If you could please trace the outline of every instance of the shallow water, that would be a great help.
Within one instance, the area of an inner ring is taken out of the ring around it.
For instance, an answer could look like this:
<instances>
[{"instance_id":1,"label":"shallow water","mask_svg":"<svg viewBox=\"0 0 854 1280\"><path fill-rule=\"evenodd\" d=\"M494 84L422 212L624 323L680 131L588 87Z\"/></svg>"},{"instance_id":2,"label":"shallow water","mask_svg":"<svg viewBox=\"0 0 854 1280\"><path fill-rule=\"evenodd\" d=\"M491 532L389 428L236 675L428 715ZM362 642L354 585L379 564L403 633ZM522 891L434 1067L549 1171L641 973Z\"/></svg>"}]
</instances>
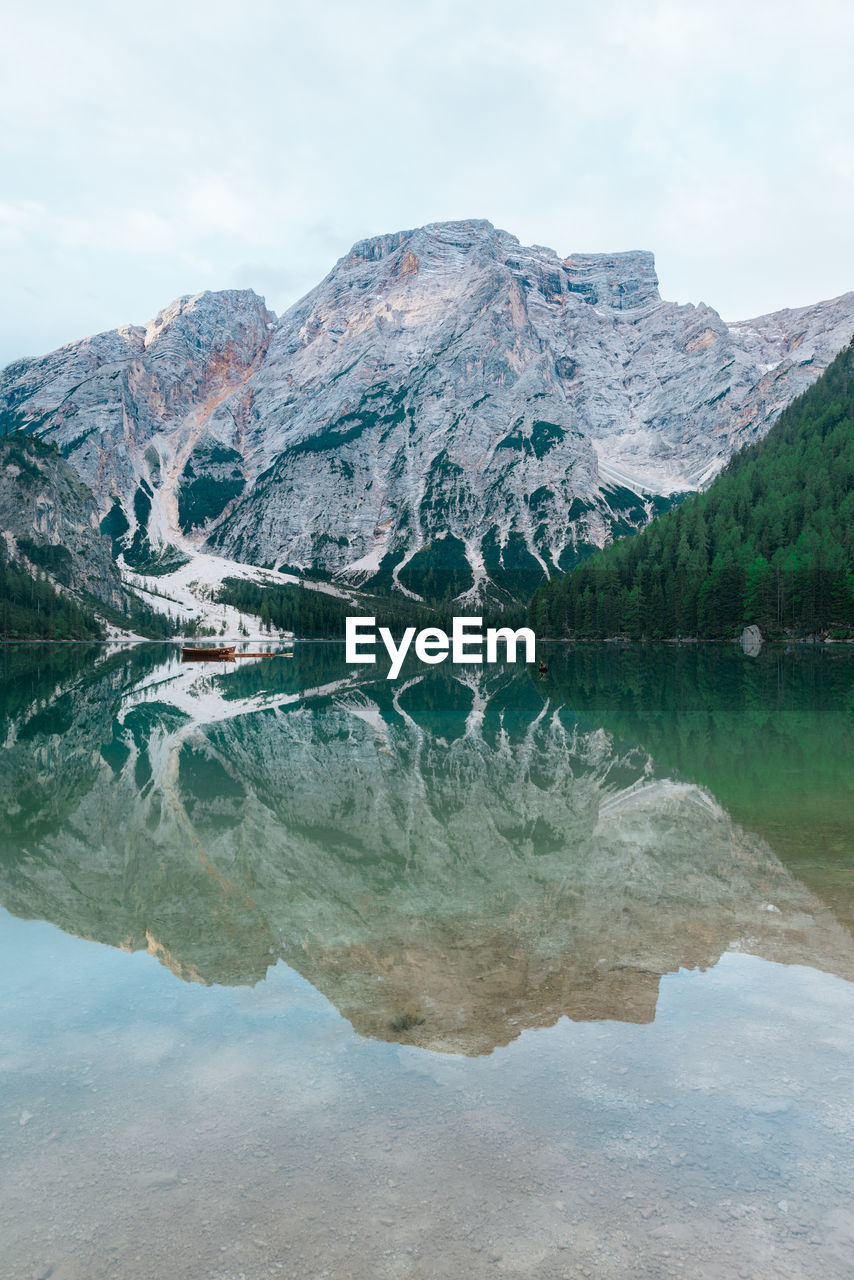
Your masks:
<instances>
[{"instance_id":1,"label":"shallow water","mask_svg":"<svg viewBox=\"0 0 854 1280\"><path fill-rule=\"evenodd\" d=\"M8 645L0 656L1 801L7 818L0 863L1 1274L13 1276L168 1278L555 1276L848 1277L854 1272L854 909L854 654L555 647L544 680L524 668L408 670L396 683L344 665L337 646L303 645L294 661L183 669L168 645L118 650Z\"/></svg>"}]
</instances>

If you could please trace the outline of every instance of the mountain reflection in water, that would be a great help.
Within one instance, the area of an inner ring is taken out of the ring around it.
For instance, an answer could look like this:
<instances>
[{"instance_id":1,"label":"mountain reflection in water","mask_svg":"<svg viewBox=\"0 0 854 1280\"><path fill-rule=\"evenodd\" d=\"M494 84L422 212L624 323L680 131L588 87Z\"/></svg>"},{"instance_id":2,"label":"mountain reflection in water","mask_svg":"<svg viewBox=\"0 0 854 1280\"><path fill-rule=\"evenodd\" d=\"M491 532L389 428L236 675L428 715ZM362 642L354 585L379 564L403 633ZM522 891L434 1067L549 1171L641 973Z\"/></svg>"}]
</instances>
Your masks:
<instances>
[{"instance_id":1,"label":"mountain reflection in water","mask_svg":"<svg viewBox=\"0 0 854 1280\"><path fill-rule=\"evenodd\" d=\"M151 951L180 978L208 984L252 985L282 958L328 998L362 1035L456 1053L478 1055L559 1018L652 1022L662 974L715 964L725 951L741 950L854 978L849 901L821 893L827 859L851 863L854 806L851 731L852 663L848 655L762 655L756 660L730 650L623 652L601 647L553 652L546 680L524 668L414 668L394 683L372 668L346 668L340 646L301 646L294 663L252 662L231 669L183 667L171 648L148 646L117 652L31 647L8 649L2 694L3 806L9 817L0 860L0 900L10 911L122 949ZM773 796L797 795L796 763L811 799L804 826L787 820L778 846Z\"/></svg>"}]
</instances>

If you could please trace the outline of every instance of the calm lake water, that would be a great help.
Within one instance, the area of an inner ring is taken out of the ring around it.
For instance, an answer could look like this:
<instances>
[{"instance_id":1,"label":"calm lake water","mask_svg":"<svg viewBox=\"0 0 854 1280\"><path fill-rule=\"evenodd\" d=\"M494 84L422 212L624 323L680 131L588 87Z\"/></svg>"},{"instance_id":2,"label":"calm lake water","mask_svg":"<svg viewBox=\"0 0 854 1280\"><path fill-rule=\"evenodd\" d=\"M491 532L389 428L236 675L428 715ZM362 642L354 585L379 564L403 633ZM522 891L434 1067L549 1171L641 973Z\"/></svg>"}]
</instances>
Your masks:
<instances>
[{"instance_id":1,"label":"calm lake water","mask_svg":"<svg viewBox=\"0 0 854 1280\"><path fill-rule=\"evenodd\" d=\"M409 669L391 683L380 668L346 668L339 645L302 645L294 659L182 667L172 647L34 646L0 649L0 787L5 818L0 847L0 1275L18 1280L233 1280L504 1277L846 1278L854 1272L854 652L764 652L754 658L730 648L552 647L544 679L527 667Z\"/></svg>"}]
</instances>

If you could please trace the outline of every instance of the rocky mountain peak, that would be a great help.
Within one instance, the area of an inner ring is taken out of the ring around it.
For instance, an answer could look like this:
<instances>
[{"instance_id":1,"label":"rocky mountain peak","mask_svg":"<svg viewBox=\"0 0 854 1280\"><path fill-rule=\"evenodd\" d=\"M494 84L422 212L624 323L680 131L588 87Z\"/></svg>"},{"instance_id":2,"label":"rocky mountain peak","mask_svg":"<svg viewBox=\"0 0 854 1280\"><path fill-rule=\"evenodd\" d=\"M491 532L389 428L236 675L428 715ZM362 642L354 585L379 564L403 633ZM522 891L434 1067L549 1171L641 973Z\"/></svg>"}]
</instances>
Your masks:
<instances>
[{"instance_id":1,"label":"rocky mountain peak","mask_svg":"<svg viewBox=\"0 0 854 1280\"><path fill-rule=\"evenodd\" d=\"M507 238L518 244L516 238L498 230L487 220L475 219L427 224L422 227L374 237L356 243L340 263L347 265L362 262L376 262L395 252L404 245L418 249L427 254L433 253L440 254L443 248L452 248L465 252L474 248L495 244L501 238Z\"/></svg>"},{"instance_id":2,"label":"rocky mountain peak","mask_svg":"<svg viewBox=\"0 0 854 1280\"><path fill-rule=\"evenodd\" d=\"M569 289L578 293L594 305L609 305L621 310L630 310L647 304L660 302L654 254L648 251L638 250L611 255L601 254L575 254L563 260L562 265L566 273Z\"/></svg>"},{"instance_id":3,"label":"rocky mountain peak","mask_svg":"<svg viewBox=\"0 0 854 1280\"><path fill-rule=\"evenodd\" d=\"M267 334L277 320L275 314L267 309L264 299L251 290L207 291L177 299L144 327L143 347L145 351L160 360L173 361L177 358L179 364L196 359L200 352L207 361L217 363L224 359L244 365L267 345Z\"/></svg>"},{"instance_id":4,"label":"rocky mountain peak","mask_svg":"<svg viewBox=\"0 0 854 1280\"><path fill-rule=\"evenodd\" d=\"M592 304L629 309L660 300L653 253L641 250L612 254L575 254L563 259L552 249L541 245L522 246L518 238L483 219L428 224L422 227L360 241L339 261L324 285L342 273L363 272L363 268L388 260L386 271L379 273L379 281L389 281L416 274L424 267L430 274L465 275L482 270L507 271L529 286L541 288L552 301L569 292Z\"/></svg>"},{"instance_id":5,"label":"rocky mountain peak","mask_svg":"<svg viewBox=\"0 0 854 1280\"><path fill-rule=\"evenodd\" d=\"M123 527L126 552L142 564L158 546L177 544L186 554L197 544L250 563L287 566L419 593L425 581L458 594L522 598L546 575L569 568L592 547L640 527L678 495L705 486L735 450L764 434L790 399L817 377L854 332L854 294L728 326L712 308L661 300L652 252L559 255L549 247L529 246L483 219L436 223L359 241L312 291L277 319L251 289L182 296L147 325L98 335L38 360L19 362L0 375L0 429L36 431L54 440L95 494L102 515L120 508L110 528Z\"/></svg>"}]
</instances>

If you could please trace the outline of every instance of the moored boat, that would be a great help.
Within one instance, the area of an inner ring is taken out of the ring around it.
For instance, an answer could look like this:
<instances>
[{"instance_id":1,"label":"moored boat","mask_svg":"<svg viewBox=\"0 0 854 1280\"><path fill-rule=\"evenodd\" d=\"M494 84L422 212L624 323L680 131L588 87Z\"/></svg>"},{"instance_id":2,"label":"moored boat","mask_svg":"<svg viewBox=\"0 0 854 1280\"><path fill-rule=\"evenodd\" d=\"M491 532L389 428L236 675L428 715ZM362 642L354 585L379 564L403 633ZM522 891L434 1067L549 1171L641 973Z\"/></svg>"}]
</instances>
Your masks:
<instances>
[{"instance_id":1,"label":"moored boat","mask_svg":"<svg viewBox=\"0 0 854 1280\"><path fill-rule=\"evenodd\" d=\"M230 646L208 647L182 647L182 661L194 661L233 660L235 656L236 645Z\"/></svg>"}]
</instances>

